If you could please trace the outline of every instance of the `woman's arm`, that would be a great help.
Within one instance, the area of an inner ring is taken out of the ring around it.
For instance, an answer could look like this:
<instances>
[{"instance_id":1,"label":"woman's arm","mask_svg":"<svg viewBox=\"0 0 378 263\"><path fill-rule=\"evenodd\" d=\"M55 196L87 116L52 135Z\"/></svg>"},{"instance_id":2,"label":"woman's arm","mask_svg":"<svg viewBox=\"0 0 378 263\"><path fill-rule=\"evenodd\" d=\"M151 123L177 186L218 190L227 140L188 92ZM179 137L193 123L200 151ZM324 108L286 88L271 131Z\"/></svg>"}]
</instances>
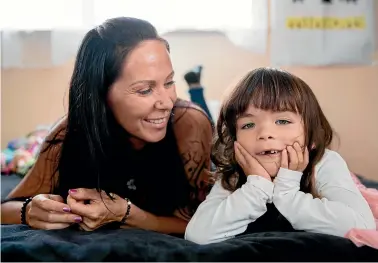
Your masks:
<instances>
[{"instance_id":1,"label":"woman's arm","mask_svg":"<svg viewBox=\"0 0 378 263\"><path fill-rule=\"evenodd\" d=\"M363 197L353 181L346 163L338 153L327 150L322 160L318 165L316 170L316 189L322 198L315 198L310 194L305 194L299 190L302 173L281 168L274 182L275 186L274 190L273 201L277 209L285 216L295 229L338 236L344 236L351 228L368 229L375 229L375 224L373 215L366 201Z\"/></svg>"},{"instance_id":2,"label":"woman's arm","mask_svg":"<svg viewBox=\"0 0 378 263\"><path fill-rule=\"evenodd\" d=\"M200 107L190 104L191 106L183 108L176 108L175 113L175 121L174 128L179 150L187 177L191 187L191 204L184 208L178 209L175 214L181 218L189 221L200 203L204 201L212 186L213 182L210 171L210 156L213 132L211 122L204 112Z\"/></svg>"},{"instance_id":3,"label":"woman's arm","mask_svg":"<svg viewBox=\"0 0 378 263\"><path fill-rule=\"evenodd\" d=\"M60 145L55 145L47 149L48 143L45 141L62 138L63 134L60 132L65 124L65 119L62 119L54 128L46 138L44 143L42 144L40 153L34 165L22 180L12 191L7 198L9 199L34 196L38 194L50 193L51 189L53 172L55 171L57 159L60 149ZM21 224L20 214L23 203L22 201L6 201L1 204L1 220L2 224Z\"/></svg>"},{"instance_id":4,"label":"woman's arm","mask_svg":"<svg viewBox=\"0 0 378 263\"><path fill-rule=\"evenodd\" d=\"M9 202L2 203L1 206L1 224L21 224L21 209L23 205L23 201L7 201Z\"/></svg>"},{"instance_id":5,"label":"woman's arm","mask_svg":"<svg viewBox=\"0 0 378 263\"><path fill-rule=\"evenodd\" d=\"M127 218L126 225L121 226L121 228L126 228L130 227L139 228L152 231L168 234L180 234L184 233L188 222L184 220L174 216L170 217L162 217L156 216L151 213L145 211L132 204L131 205L130 212L130 216Z\"/></svg>"},{"instance_id":6,"label":"woman's arm","mask_svg":"<svg viewBox=\"0 0 378 263\"><path fill-rule=\"evenodd\" d=\"M159 217L143 210L118 195L112 194L112 199L104 191L98 192L96 189L80 188L70 189L67 199L67 203L71 209L71 212L83 217L83 221L78 223L82 229L89 231L93 231L104 225L114 222L122 222L127 213L125 224L121 225L121 228L138 228L168 234L180 234L184 233L187 222L176 217Z\"/></svg>"},{"instance_id":7,"label":"woman's arm","mask_svg":"<svg viewBox=\"0 0 378 263\"><path fill-rule=\"evenodd\" d=\"M251 175L247 177L247 182L239 189L232 193L222 187L221 182L217 181L204 202L199 207L189 223L185 235L186 239L199 244L204 244L222 241L233 237L244 232L250 223L255 221L267 211L266 203L271 201L273 193L273 183L262 177Z\"/></svg>"}]
</instances>

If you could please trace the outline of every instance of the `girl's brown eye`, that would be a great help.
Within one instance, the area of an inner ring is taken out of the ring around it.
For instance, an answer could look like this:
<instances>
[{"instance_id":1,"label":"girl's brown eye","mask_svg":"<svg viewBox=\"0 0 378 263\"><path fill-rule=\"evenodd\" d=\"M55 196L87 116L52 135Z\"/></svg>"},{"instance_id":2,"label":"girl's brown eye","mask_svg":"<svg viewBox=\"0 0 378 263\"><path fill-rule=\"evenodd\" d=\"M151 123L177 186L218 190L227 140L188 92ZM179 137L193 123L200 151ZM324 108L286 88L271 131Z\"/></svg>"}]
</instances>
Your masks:
<instances>
[{"instance_id":1,"label":"girl's brown eye","mask_svg":"<svg viewBox=\"0 0 378 263\"><path fill-rule=\"evenodd\" d=\"M250 123L243 125L241 129L248 129L256 127L255 126L255 124L253 123Z\"/></svg>"},{"instance_id":2,"label":"girl's brown eye","mask_svg":"<svg viewBox=\"0 0 378 263\"><path fill-rule=\"evenodd\" d=\"M277 119L276 124L280 125L284 125L292 123L291 122L287 120L278 120Z\"/></svg>"}]
</instances>

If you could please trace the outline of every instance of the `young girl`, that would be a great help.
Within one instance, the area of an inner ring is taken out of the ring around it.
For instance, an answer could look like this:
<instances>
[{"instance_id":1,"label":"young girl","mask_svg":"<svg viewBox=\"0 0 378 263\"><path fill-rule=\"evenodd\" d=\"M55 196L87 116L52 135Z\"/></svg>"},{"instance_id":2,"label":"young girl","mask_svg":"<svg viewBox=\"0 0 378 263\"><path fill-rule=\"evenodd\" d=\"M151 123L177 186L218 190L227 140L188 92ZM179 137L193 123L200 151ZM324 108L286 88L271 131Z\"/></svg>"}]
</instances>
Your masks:
<instances>
[{"instance_id":1,"label":"young girl","mask_svg":"<svg viewBox=\"0 0 378 263\"><path fill-rule=\"evenodd\" d=\"M235 88L227 100L223 103L217 126L217 137L213 147L212 159L217 167L218 179L206 199L199 207L187 227L185 238L191 241L202 244L222 241L244 233L274 231L304 231L328 234L343 237L351 228L368 229L375 229L375 222L370 208L353 181L346 163L339 154L329 149L333 136L332 128L323 113L315 96L308 85L302 80L284 71L268 68L261 68L248 73Z\"/></svg>"}]
</instances>

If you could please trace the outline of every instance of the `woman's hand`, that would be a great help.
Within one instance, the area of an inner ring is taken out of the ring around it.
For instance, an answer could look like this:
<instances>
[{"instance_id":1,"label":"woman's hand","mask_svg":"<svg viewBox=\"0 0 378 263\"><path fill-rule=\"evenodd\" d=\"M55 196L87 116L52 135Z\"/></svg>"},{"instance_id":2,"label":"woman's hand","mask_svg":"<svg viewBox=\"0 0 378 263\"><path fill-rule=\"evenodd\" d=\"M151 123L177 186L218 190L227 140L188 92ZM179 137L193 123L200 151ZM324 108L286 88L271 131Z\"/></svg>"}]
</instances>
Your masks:
<instances>
[{"instance_id":1,"label":"woman's hand","mask_svg":"<svg viewBox=\"0 0 378 263\"><path fill-rule=\"evenodd\" d=\"M257 160L257 159L252 156L237 142L234 143L235 153L235 157L238 163L241 167L246 175L258 175L263 177L270 181L272 181L270 176L266 170L263 167Z\"/></svg>"},{"instance_id":2,"label":"woman's hand","mask_svg":"<svg viewBox=\"0 0 378 263\"><path fill-rule=\"evenodd\" d=\"M281 166L283 168L284 168L295 171L303 172L307 166L309 162L309 152L306 146L304 150L303 150L298 142L294 142L293 146L290 145L286 147L287 148L282 151Z\"/></svg>"},{"instance_id":3,"label":"woman's hand","mask_svg":"<svg viewBox=\"0 0 378 263\"><path fill-rule=\"evenodd\" d=\"M102 226L112 222L120 222L124 216L126 212L127 208L127 204L126 200L122 198L117 195L113 194L114 200L113 200L102 190L100 194L96 189L90 189L81 188L77 189L71 189L67 198L67 203L70 207L73 212L83 217L83 221L79 224L81 228L87 231L92 231Z\"/></svg>"},{"instance_id":4,"label":"woman's hand","mask_svg":"<svg viewBox=\"0 0 378 263\"><path fill-rule=\"evenodd\" d=\"M28 225L34 228L41 229L61 229L69 227L72 224L81 222L82 219L79 215L71 213L70 207L66 204L61 196L49 194L39 194L34 197L31 202L27 205L26 210L26 221Z\"/></svg>"}]
</instances>

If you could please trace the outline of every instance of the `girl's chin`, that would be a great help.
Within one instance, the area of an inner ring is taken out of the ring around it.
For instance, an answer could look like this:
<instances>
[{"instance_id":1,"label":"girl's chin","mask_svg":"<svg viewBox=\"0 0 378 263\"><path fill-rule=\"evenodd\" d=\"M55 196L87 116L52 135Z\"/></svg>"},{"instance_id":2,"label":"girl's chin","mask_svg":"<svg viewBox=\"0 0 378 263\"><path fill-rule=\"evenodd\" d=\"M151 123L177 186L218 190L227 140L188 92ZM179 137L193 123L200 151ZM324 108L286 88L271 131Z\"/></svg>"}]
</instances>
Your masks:
<instances>
[{"instance_id":1,"label":"girl's chin","mask_svg":"<svg viewBox=\"0 0 378 263\"><path fill-rule=\"evenodd\" d=\"M275 178L277 175L279 170L279 166L278 168L276 167L271 167L269 164L269 167L264 167L264 168L270 176L271 178Z\"/></svg>"},{"instance_id":2,"label":"girl's chin","mask_svg":"<svg viewBox=\"0 0 378 263\"><path fill-rule=\"evenodd\" d=\"M272 178L274 178L278 175L276 174L270 174L271 179Z\"/></svg>"},{"instance_id":3,"label":"girl's chin","mask_svg":"<svg viewBox=\"0 0 378 263\"><path fill-rule=\"evenodd\" d=\"M271 177L275 177L277 174L279 170L280 166L280 160L278 159L276 160L268 160L270 161L263 160L259 160L259 161L262 166L267 172Z\"/></svg>"}]
</instances>

